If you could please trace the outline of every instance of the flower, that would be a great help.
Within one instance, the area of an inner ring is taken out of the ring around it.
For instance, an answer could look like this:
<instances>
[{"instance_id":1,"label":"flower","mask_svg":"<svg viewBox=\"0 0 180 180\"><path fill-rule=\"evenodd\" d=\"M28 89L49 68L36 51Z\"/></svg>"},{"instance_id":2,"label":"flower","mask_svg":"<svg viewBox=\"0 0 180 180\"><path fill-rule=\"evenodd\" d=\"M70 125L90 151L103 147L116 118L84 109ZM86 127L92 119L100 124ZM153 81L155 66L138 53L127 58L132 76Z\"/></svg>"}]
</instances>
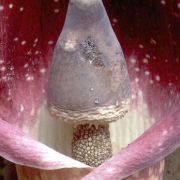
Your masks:
<instances>
[{"instance_id":1,"label":"flower","mask_svg":"<svg viewBox=\"0 0 180 180\"><path fill-rule=\"evenodd\" d=\"M17 164L48 170L61 169L54 172L45 171L47 176L53 173L60 178L70 178L84 175L92 169L86 165L61 154L57 152L64 142L65 137L61 138L58 130L62 131L65 127L59 126L60 122L50 117L44 110L44 99L46 99L46 86L49 73L48 68L52 50L59 34L59 27L62 27L65 8L63 1L47 1L42 3L38 1L23 2L17 1L11 4L7 1L0 4L1 22L1 30L0 73L1 77L0 128L0 155L9 160ZM170 25L176 26L177 14L169 8L170 3L148 2L141 4L134 1L119 2L112 1L112 4L105 1L108 13L112 20L112 24L121 43L127 61L129 73L133 90L133 100L131 109L127 117L114 126L112 124L112 129L121 128L121 131L115 131L114 138L125 136L128 140L123 137L120 142L114 142L117 146L117 152L123 147L141 134L154 123L153 127L144 134L120 153L110 159L92 172L87 179L92 178L99 179L98 175L102 178L110 179L118 177L125 177L131 174L135 171L146 167L163 158L178 147L180 143L179 132L179 89L178 82L179 78L178 67L178 48L175 37L177 32L172 30ZM24 172L28 173L28 168L24 170L23 168L18 166L19 178ZM126 136L130 130L136 133L135 128L139 129L136 135L132 137ZM110 8L113 3L117 3L117 11L122 12L120 14ZM31 173L39 171L31 169ZM69 44L65 47L69 48Z\"/></svg>"}]
</instances>

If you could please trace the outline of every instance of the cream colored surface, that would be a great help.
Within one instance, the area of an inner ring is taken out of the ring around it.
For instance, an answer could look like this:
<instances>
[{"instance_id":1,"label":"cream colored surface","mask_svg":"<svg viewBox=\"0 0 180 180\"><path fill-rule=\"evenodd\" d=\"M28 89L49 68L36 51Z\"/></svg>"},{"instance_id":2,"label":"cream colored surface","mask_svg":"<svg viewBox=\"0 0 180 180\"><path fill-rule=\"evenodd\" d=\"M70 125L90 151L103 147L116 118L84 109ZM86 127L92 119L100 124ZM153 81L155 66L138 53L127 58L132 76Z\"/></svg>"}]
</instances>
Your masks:
<instances>
[{"instance_id":1,"label":"cream colored surface","mask_svg":"<svg viewBox=\"0 0 180 180\"><path fill-rule=\"evenodd\" d=\"M52 117L48 112L46 104L44 104L41 108L39 112L38 118L39 120L38 128L36 130L39 132L37 133L39 134L33 133L36 134L36 139L54 149L61 153L71 156L71 146L73 129L73 125L64 122Z\"/></svg>"},{"instance_id":2,"label":"cream colored surface","mask_svg":"<svg viewBox=\"0 0 180 180\"><path fill-rule=\"evenodd\" d=\"M144 102L143 97L141 93L140 92L138 97L137 95L136 104L132 104L129 111L125 117L124 118L110 124L110 127L111 139L113 147L113 152L114 154L118 152L119 152L119 150L125 147L139 136L147 129L152 126L152 125L155 121L154 119L150 117L147 107L146 103Z\"/></svg>"},{"instance_id":3,"label":"cream colored surface","mask_svg":"<svg viewBox=\"0 0 180 180\"><path fill-rule=\"evenodd\" d=\"M154 124L155 120L150 116L148 111L147 106L143 98L141 91L140 90L137 96L136 95L135 105L133 102L131 108L127 115L124 118L110 124L110 128L111 140L114 154L118 153L122 148L124 148L130 143L142 134L146 130ZM128 180L159 180L163 179L164 165L164 160L160 162L149 168L143 170L125 179Z\"/></svg>"}]
</instances>

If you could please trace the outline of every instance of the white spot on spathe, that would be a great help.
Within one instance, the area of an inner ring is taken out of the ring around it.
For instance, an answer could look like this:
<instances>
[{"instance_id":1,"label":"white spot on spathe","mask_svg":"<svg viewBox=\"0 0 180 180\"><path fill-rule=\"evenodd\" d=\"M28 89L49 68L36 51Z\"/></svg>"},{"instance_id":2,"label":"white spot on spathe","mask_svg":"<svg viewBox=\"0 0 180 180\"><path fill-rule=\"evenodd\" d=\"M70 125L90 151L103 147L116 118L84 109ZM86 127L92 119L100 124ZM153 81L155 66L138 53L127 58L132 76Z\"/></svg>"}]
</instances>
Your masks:
<instances>
[{"instance_id":1,"label":"white spot on spathe","mask_svg":"<svg viewBox=\"0 0 180 180\"><path fill-rule=\"evenodd\" d=\"M19 118L21 115L20 111L17 115L18 115Z\"/></svg>"},{"instance_id":2,"label":"white spot on spathe","mask_svg":"<svg viewBox=\"0 0 180 180\"><path fill-rule=\"evenodd\" d=\"M155 82L152 80L150 80L150 84L153 84Z\"/></svg>"},{"instance_id":3,"label":"white spot on spathe","mask_svg":"<svg viewBox=\"0 0 180 180\"><path fill-rule=\"evenodd\" d=\"M150 75L150 72L149 71L145 71L145 75L148 76Z\"/></svg>"},{"instance_id":4,"label":"white spot on spathe","mask_svg":"<svg viewBox=\"0 0 180 180\"><path fill-rule=\"evenodd\" d=\"M21 103L20 107L20 111L23 112L24 111L24 107Z\"/></svg>"},{"instance_id":5,"label":"white spot on spathe","mask_svg":"<svg viewBox=\"0 0 180 180\"><path fill-rule=\"evenodd\" d=\"M2 5L0 5L0 11L3 11L4 10L4 6Z\"/></svg>"},{"instance_id":6,"label":"white spot on spathe","mask_svg":"<svg viewBox=\"0 0 180 180\"><path fill-rule=\"evenodd\" d=\"M31 75L26 74L26 80L29 81L33 81L34 79L35 78Z\"/></svg>"},{"instance_id":7,"label":"white spot on spathe","mask_svg":"<svg viewBox=\"0 0 180 180\"><path fill-rule=\"evenodd\" d=\"M26 41L24 39L21 43L22 46L26 44Z\"/></svg>"},{"instance_id":8,"label":"white spot on spathe","mask_svg":"<svg viewBox=\"0 0 180 180\"><path fill-rule=\"evenodd\" d=\"M54 0L54 2L58 2L60 0Z\"/></svg>"},{"instance_id":9,"label":"white spot on spathe","mask_svg":"<svg viewBox=\"0 0 180 180\"><path fill-rule=\"evenodd\" d=\"M172 125L169 129L169 130L173 130L173 126Z\"/></svg>"},{"instance_id":10,"label":"white spot on spathe","mask_svg":"<svg viewBox=\"0 0 180 180\"><path fill-rule=\"evenodd\" d=\"M170 92L171 95L175 92L171 89Z\"/></svg>"},{"instance_id":11,"label":"white spot on spathe","mask_svg":"<svg viewBox=\"0 0 180 180\"><path fill-rule=\"evenodd\" d=\"M24 7L20 7L19 10L20 12L24 11Z\"/></svg>"},{"instance_id":12,"label":"white spot on spathe","mask_svg":"<svg viewBox=\"0 0 180 180\"><path fill-rule=\"evenodd\" d=\"M143 94L143 93L140 89L138 92L138 96L142 96Z\"/></svg>"},{"instance_id":13,"label":"white spot on spathe","mask_svg":"<svg viewBox=\"0 0 180 180\"><path fill-rule=\"evenodd\" d=\"M0 71L4 72L6 69L5 65L4 67L3 65L0 69Z\"/></svg>"},{"instance_id":14,"label":"white spot on spathe","mask_svg":"<svg viewBox=\"0 0 180 180\"><path fill-rule=\"evenodd\" d=\"M1 79L3 80L1 81L7 81L8 80L7 76L3 76Z\"/></svg>"},{"instance_id":15,"label":"white spot on spathe","mask_svg":"<svg viewBox=\"0 0 180 180\"><path fill-rule=\"evenodd\" d=\"M4 63L4 60L2 59L0 59L0 65Z\"/></svg>"},{"instance_id":16,"label":"white spot on spathe","mask_svg":"<svg viewBox=\"0 0 180 180\"><path fill-rule=\"evenodd\" d=\"M168 134L168 131L167 130L163 130L162 135L164 136Z\"/></svg>"},{"instance_id":17,"label":"white spot on spathe","mask_svg":"<svg viewBox=\"0 0 180 180\"><path fill-rule=\"evenodd\" d=\"M13 4L11 4L13 3L9 4L9 8L12 9L13 8Z\"/></svg>"},{"instance_id":18,"label":"white spot on spathe","mask_svg":"<svg viewBox=\"0 0 180 180\"><path fill-rule=\"evenodd\" d=\"M35 115L35 110L34 106L31 110L30 115L33 116Z\"/></svg>"},{"instance_id":19,"label":"white spot on spathe","mask_svg":"<svg viewBox=\"0 0 180 180\"><path fill-rule=\"evenodd\" d=\"M139 48L143 49L145 47L141 44L139 44Z\"/></svg>"},{"instance_id":20,"label":"white spot on spathe","mask_svg":"<svg viewBox=\"0 0 180 180\"><path fill-rule=\"evenodd\" d=\"M158 76L155 77L156 81L160 81L160 76L156 75Z\"/></svg>"},{"instance_id":21,"label":"white spot on spathe","mask_svg":"<svg viewBox=\"0 0 180 180\"><path fill-rule=\"evenodd\" d=\"M12 100L12 98L10 97L8 97L7 100L8 101Z\"/></svg>"},{"instance_id":22,"label":"white spot on spathe","mask_svg":"<svg viewBox=\"0 0 180 180\"><path fill-rule=\"evenodd\" d=\"M135 69L136 72L139 72L140 70L137 66Z\"/></svg>"},{"instance_id":23,"label":"white spot on spathe","mask_svg":"<svg viewBox=\"0 0 180 180\"><path fill-rule=\"evenodd\" d=\"M48 40L48 44L51 45L54 43L51 39L49 42Z\"/></svg>"},{"instance_id":24,"label":"white spot on spathe","mask_svg":"<svg viewBox=\"0 0 180 180\"><path fill-rule=\"evenodd\" d=\"M17 37L15 37L14 40L16 42L20 39Z\"/></svg>"},{"instance_id":25,"label":"white spot on spathe","mask_svg":"<svg viewBox=\"0 0 180 180\"><path fill-rule=\"evenodd\" d=\"M45 68L41 68L40 71L40 73L44 74L46 71L46 69Z\"/></svg>"},{"instance_id":26,"label":"white spot on spathe","mask_svg":"<svg viewBox=\"0 0 180 180\"><path fill-rule=\"evenodd\" d=\"M148 64L148 59L147 58L143 58L143 62L144 64Z\"/></svg>"},{"instance_id":27,"label":"white spot on spathe","mask_svg":"<svg viewBox=\"0 0 180 180\"><path fill-rule=\"evenodd\" d=\"M31 55L32 53L32 51L30 49L27 53L27 55Z\"/></svg>"},{"instance_id":28,"label":"white spot on spathe","mask_svg":"<svg viewBox=\"0 0 180 180\"><path fill-rule=\"evenodd\" d=\"M135 82L138 83L139 82L139 78L135 78Z\"/></svg>"},{"instance_id":29,"label":"white spot on spathe","mask_svg":"<svg viewBox=\"0 0 180 180\"><path fill-rule=\"evenodd\" d=\"M173 106L172 105L172 102L171 101L168 103L169 107Z\"/></svg>"},{"instance_id":30,"label":"white spot on spathe","mask_svg":"<svg viewBox=\"0 0 180 180\"><path fill-rule=\"evenodd\" d=\"M35 50L35 55L38 55L39 53L38 49L36 52Z\"/></svg>"},{"instance_id":31,"label":"white spot on spathe","mask_svg":"<svg viewBox=\"0 0 180 180\"><path fill-rule=\"evenodd\" d=\"M59 9L54 9L54 13L59 13Z\"/></svg>"},{"instance_id":32,"label":"white spot on spathe","mask_svg":"<svg viewBox=\"0 0 180 180\"><path fill-rule=\"evenodd\" d=\"M11 96L12 92L11 94L11 90L8 90L8 96Z\"/></svg>"},{"instance_id":33,"label":"white spot on spathe","mask_svg":"<svg viewBox=\"0 0 180 180\"><path fill-rule=\"evenodd\" d=\"M177 6L180 10L180 1L178 4L177 2Z\"/></svg>"},{"instance_id":34,"label":"white spot on spathe","mask_svg":"<svg viewBox=\"0 0 180 180\"><path fill-rule=\"evenodd\" d=\"M145 57L150 59L150 55L148 54L146 54Z\"/></svg>"},{"instance_id":35,"label":"white spot on spathe","mask_svg":"<svg viewBox=\"0 0 180 180\"><path fill-rule=\"evenodd\" d=\"M34 43L37 43L39 39L37 37L34 41Z\"/></svg>"},{"instance_id":36,"label":"white spot on spathe","mask_svg":"<svg viewBox=\"0 0 180 180\"><path fill-rule=\"evenodd\" d=\"M117 23L119 21L115 18L113 18L112 21L113 23Z\"/></svg>"},{"instance_id":37,"label":"white spot on spathe","mask_svg":"<svg viewBox=\"0 0 180 180\"><path fill-rule=\"evenodd\" d=\"M157 43L155 39L151 38L150 41L151 44L156 45Z\"/></svg>"},{"instance_id":38,"label":"white spot on spathe","mask_svg":"<svg viewBox=\"0 0 180 180\"><path fill-rule=\"evenodd\" d=\"M165 0L161 0L161 4L164 5L166 4L166 1Z\"/></svg>"},{"instance_id":39,"label":"white spot on spathe","mask_svg":"<svg viewBox=\"0 0 180 180\"><path fill-rule=\"evenodd\" d=\"M132 64L135 64L136 63L136 59L135 58L131 58L130 60Z\"/></svg>"}]
</instances>

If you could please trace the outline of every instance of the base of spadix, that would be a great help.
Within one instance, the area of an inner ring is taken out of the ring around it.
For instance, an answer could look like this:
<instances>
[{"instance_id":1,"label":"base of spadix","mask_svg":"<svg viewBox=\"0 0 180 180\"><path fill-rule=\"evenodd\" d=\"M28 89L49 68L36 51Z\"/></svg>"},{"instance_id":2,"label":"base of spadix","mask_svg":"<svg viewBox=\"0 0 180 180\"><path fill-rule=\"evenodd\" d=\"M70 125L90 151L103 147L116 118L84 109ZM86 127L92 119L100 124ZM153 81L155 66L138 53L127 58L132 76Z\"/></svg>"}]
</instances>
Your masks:
<instances>
[{"instance_id":1,"label":"base of spadix","mask_svg":"<svg viewBox=\"0 0 180 180\"><path fill-rule=\"evenodd\" d=\"M52 115L58 119L63 121L66 122L74 124L95 123L109 123L123 118L128 111L129 109L129 105L130 101L128 99L125 103L124 101L120 106L112 106L100 107L92 110L86 111L77 111L60 109L55 106L51 104L48 104L48 108L51 115Z\"/></svg>"},{"instance_id":2,"label":"base of spadix","mask_svg":"<svg viewBox=\"0 0 180 180\"><path fill-rule=\"evenodd\" d=\"M77 160L86 164L90 166L96 167L103 163L106 160L112 156L112 148L110 136L109 125L107 124L95 124L97 125L89 124L80 124L82 125L75 126L73 131L72 150L72 157Z\"/></svg>"},{"instance_id":3,"label":"base of spadix","mask_svg":"<svg viewBox=\"0 0 180 180\"><path fill-rule=\"evenodd\" d=\"M128 111L129 107L129 101L126 101L126 103L121 103L121 105L112 106L104 107L100 107L90 111L79 111L65 110L59 109L51 104L48 104L48 109L51 115L56 118L57 121L63 122L67 124L71 124L73 127L72 135L71 152L71 157L86 164L90 166L96 167L103 163L106 160L112 156L113 150L111 140L111 136L109 128L109 123L123 118Z\"/></svg>"}]
</instances>

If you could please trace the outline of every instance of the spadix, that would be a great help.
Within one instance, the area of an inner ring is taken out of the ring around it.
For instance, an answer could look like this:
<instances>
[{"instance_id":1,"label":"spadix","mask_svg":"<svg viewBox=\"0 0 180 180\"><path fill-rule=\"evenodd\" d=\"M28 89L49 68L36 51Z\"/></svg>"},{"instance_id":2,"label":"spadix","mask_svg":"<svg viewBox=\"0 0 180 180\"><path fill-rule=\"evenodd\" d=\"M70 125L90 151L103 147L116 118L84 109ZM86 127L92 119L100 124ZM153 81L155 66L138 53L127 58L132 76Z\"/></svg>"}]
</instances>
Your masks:
<instances>
[{"instance_id":1,"label":"spadix","mask_svg":"<svg viewBox=\"0 0 180 180\"><path fill-rule=\"evenodd\" d=\"M50 113L57 117L59 119L74 124L74 138L77 133L80 133L78 141L83 141L86 145L86 135L90 133L83 134L84 130L77 130L76 126L80 125L88 125L88 128L91 132L91 136L101 140L102 134L109 134L108 123L119 120L127 113L131 95L130 84L125 61L121 47L113 31L103 4L101 0L84 1L82 0L71 0L69 4L68 10L64 26L56 45L54 52L50 71L50 75L48 87L48 106ZM108 139L110 145L106 147L107 146L100 144L98 147L97 141L93 139L92 143L95 143L92 151L88 151L83 150L82 157L85 157L86 153L92 154L98 149L100 153L96 155L94 153L94 160L98 157L103 157L104 160L109 157L111 153L104 155L101 153L111 151L111 144ZM72 152L76 146L83 144L81 143L75 143L73 139ZM106 142L109 136L104 136L104 142ZM94 126L96 130L92 131ZM75 156L76 159L82 159ZM82 126L80 127L84 128L87 126Z\"/></svg>"}]
</instances>

